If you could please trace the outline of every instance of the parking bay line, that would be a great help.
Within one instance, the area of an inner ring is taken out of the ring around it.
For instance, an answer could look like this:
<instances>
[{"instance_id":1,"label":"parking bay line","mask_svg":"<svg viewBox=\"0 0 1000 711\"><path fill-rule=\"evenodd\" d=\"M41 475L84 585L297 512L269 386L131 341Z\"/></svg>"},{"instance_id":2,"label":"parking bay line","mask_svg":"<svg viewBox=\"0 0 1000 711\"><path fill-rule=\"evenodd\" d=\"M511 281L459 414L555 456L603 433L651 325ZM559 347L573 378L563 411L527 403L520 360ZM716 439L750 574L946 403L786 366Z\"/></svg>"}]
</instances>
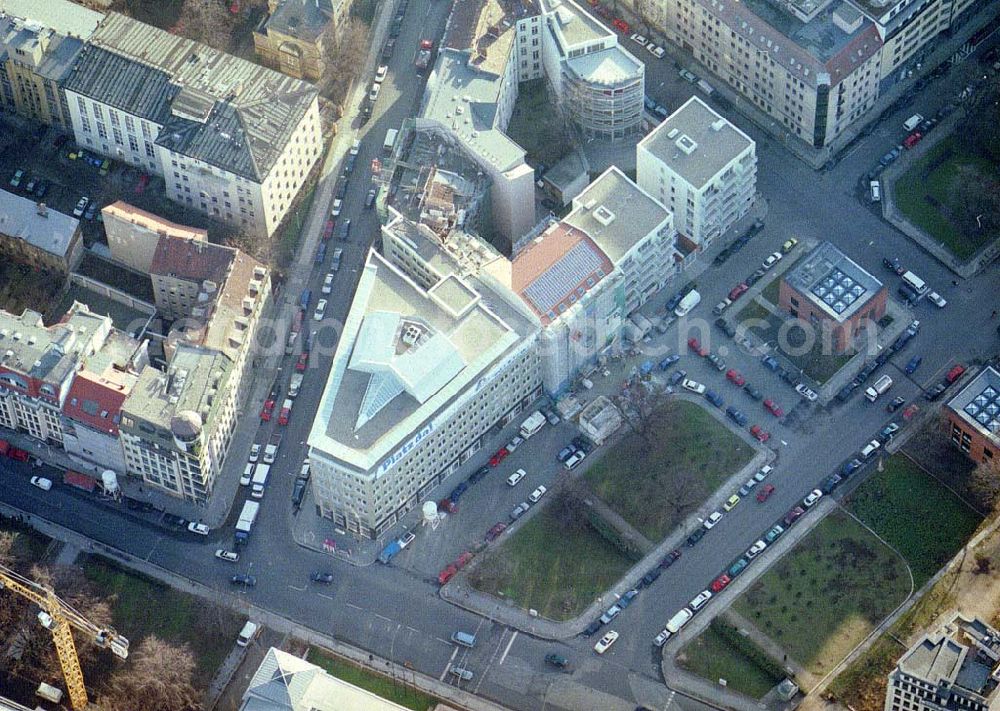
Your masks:
<instances>
[{"instance_id":1,"label":"parking bay line","mask_svg":"<svg viewBox=\"0 0 1000 711\"><path fill-rule=\"evenodd\" d=\"M361 611L363 611L364 608L348 602L346 605L351 608Z\"/></svg>"},{"instance_id":2,"label":"parking bay line","mask_svg":"<svg viewBox=\"0 0 1000 711\"><path fill-rule=\"evenodd\" d=\"M441 674L438 681L443 681L450 668L452 663L457 655L458 651L458 647L456 646L453 651L453 653Z\"/></svg>"},{"instance_id":3,"label":"parking bay line","mask_svg":"<svg viewBox=\"0 0 1000 711\"><path fill-rule=\"evenodd\" d=\"M335 597L322 593L317 593L319 596L327 599L333 601L335 601Z\"/></svg>"},{"instance_id":4,"label":"parking bay line","mask_svg":"<svg viewBox=\"0 0 1000 711\"><path fill-rule=\"evenodd\" d=\"M517 630L511 637L498 663L498 666L503 664L515 640L519 633Z\"/></svg>"}]
</instances>

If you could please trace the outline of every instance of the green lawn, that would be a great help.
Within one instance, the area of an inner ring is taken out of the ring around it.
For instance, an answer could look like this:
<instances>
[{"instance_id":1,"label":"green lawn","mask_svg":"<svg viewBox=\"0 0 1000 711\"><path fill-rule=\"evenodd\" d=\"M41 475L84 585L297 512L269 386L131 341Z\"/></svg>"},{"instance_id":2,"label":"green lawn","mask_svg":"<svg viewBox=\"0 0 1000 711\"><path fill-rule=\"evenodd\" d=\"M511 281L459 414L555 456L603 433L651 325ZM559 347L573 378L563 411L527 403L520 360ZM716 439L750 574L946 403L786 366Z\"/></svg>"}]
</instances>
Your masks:
<instances>
[{"instance_id":1,"label":"green lawn","mask_svg":"<svg viewBox=\"0 0 1000 711\"><path fill-rule=\"evenodd\" d=\"M714 622L684 648L677 658L678 665L683 669L716 683L720 678L726 680L728 688L755 699L760 699L784 678L773 675L741 650L732 645L717 629ZM745 640L746 644L754 644L748 640Z\"/></svg>"},{"instance_id":2,"label":"green lawn","mask_svg":"<svg viewBox=\"0 0 1000 711\"><path fill-rule=\"evenodd\" d=\"M984 245L998 236L995 231L984 230L980 232L965 230L949 217L948 212L958 212L966 208L958 202L953 184L963 169L971 169L985 176L997 177L998 169L986 156L974 154L965 147L956 135L940 141L893 184L893 197L901 212L937 241L942 243L959 258L967 259Z\"/></svg>"},{"instance_id":3,"label":"green lawn","mask_svg":"<svg viewBox=\"0 0 1000 711\"><path fill-rule=\"evenodd\" d=\"M543 162L549 169L568 153L572 147L566 137L561 122L552 120L551 99L547 86L543 80L533 80L520 85L514 111L509 124L507 134L526 150L529 164L536 165Z\"/></svg>"},{"instance_id":4,"label":"green lawn","mask_svg":"<svg viewBox=\"0 0 1000 711\"><path fill-rule=\"evenodd\" d=\"M830 670L880 622L905 599L910 587L904 561L848 515L838 511L824 519L788 554L755 583L735 604L735 610L749 620L810 672L821 675Z\"/></svg>"},{"instance_id":5,"label":"green lawn","mask_svg":"<svg viewBox=\"0 0 1000 711\"><path fill-rule=\"evenodd\" d=\"M437 699L404 685L401 681L394 682L392 678L360 667L315 648L310 648L307 657L308 661L321 667L333 676L373 693L383 698L415 711L426 711L432 708L438 703Z\"/></svg>"},{"instance_id":6,"label":"green lawn","mask_svg":"<svg viewBox=\"0 0 1000 711\"><path fill-rule=\"evenodd\" d=\"M981 522L981 517L936 480L926 474L908 458L898 454L886 459L884 472L873 475L853 493L847 503L850 510L898 550L905 557L911 568L918 588L939 570L965 543Z\"/></svg>"},{"instance_id":7,"label":"green lawn","mask_svg":"<svg viewBox=\"0 0 1000 711\"><path fill-rule=\"evenodd\" d=\"M525 609L535 609L544 617L556 620L571 619L579 614L628 570L632 563L621 553L586 524L569 529L561 525L554 514L552 506L547 506L521 528L498 549L491 553L475 567L469 579L473 586L488 593L509 598Z\"/></svg>"},{"instance_id":8,"label":"green lawn","mask_svg":"<svg viewBox=\"0 0 1000 711\"><path fill-rule=\"evenodd\" d=\"M198 662L195 679L195 686L206 686L214 675L220 663L232 648L244 620L225 608L207 603L202 599L187 595L133 572L125 570L105 558L90 556L83 565L84 575L107 596L113 596L113 622L118 631L127 637L134 648L142 638L152 634L171 642L189 644Z\"/></svg>"},{"instance_id":9,"label":"green lawn","mask_svg":"<svg viewBox=\"0 0 1000 711\"><path fill-rule=\"evenodd\" d=\"M777 307L778 302L781 278L780 276L775 278L760 291L760 296Z\"/></svg>"},{"instance_id":10,"label":"green lawn","mask_svg":"<svg viewBox=\"0 0 1000 711\"><path fill-rule=\"evenodd\" d=\"M755 319L755 324L747 324L746 328L757 337L767 342L773 346L804 374L821 384L826 382L845 365L855 354L852 350L842 354L828 353L824 354L824 340L819 332L815 332L811 346L808 350L803 350L808 338L807 333L800 327L785 327L783 343L779 345L779 334L784 322L791 319L791 315L771 313L755 300L741 310L734 321L735 326Z\"/></svg>"},{"instance_id":11,"label":"green lawn","mask_svg":"<svg viewBox=\"0 0 1000 711\"><path fill-rule=\"evenodd\" d=\"M585 475L589 487L612 508L651 541L660 541L692 510L734 473L748 463L754 454L752 448L709 414L702 406L685 401L671 400L658 410L648 446L638 434L631 434L605 451L599 451L600 459Z\"/></svg>"}]
</instances>

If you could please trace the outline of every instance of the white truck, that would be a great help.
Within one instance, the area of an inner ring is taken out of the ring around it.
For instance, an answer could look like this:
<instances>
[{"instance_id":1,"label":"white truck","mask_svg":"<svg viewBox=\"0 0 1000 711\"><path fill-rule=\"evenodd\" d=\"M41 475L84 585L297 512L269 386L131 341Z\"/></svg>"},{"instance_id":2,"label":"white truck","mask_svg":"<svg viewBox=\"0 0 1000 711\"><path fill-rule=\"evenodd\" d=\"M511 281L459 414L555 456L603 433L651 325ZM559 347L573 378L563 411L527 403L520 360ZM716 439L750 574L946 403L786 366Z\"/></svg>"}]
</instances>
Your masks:
<instances>
[{"instance_id":1,"label":"white truck","mask_svg":"<svg viewBox=\"0 0 1000 711\"><path fill-rule=\"evenodd\" d=\"M391 153L394 147L398 133L398 129L389 129L386 134L383 145L383 151L386 153Z\"/></svg>"},{"instance_id":2,"label":"white truck","mask_svg":"<svg viewBox=\"0 0 1000 711\"><path fill-rule=\"evenodd\" d=\"M674 311L675 315L679 318L684 316L700 303L701 299L700 293L696 290L690 290L683 298Z\"/></svg>"},{"instance_id":3,"label":"white truck","mask_svg":"<svg viewBox=\"0 0 1000 711\"><path fill-rule=\"evenodd\" d=\"M871 402L876 401L879 396L889 390L893 383L893 382L890 376L886 374L877 379L874 384L866 389L865 394L866 399Z\"/></svg>"},{"instance_id":4,"label":"white truck","mask_svg":"<svg viewBox=\"0 0 1000 711\"><path fill-rule=\"evenodd\" d=\"M288 392L288 398L295 398L299 393L304 377L303 373L294 373L291 377Z\"/></svg>"},{"instance_id":5,"label":"white truck","mask_svg":"<svg viewBox=\"0 0 1000 711\"><path fill-rule=\"evenodd\" d=\"M266 464L272 464L275 460L276 455L282 439L282 435L279 433L273 433L265 446L262 462Z\"/></svg>"},{"instance_id":6,"label":"white truck","mask_svg":"<svg viewBox=\"0 0 1000 711\"><path fill-rule=\"evenodd\" d=\"M260 463L256 465L253 478L251 484L251 497L255 499L259 499L263 498L265 488L269 474L270 466L271 465Z\"/></svg>"},{"instance_id":7,"label":"white truck","mask_svg":"<svg viewBox=\"0 0 1000 711\"><path fill-rule=\"evenodd\" d=\"M522 423L520 430L520 436L527 439L540 431L546 422L546 418L541 412L536 410L526 419Z\"/></svg>"},{"instance_id":8,"label":"white truck","mask_svg":"<svg viewBox=\"0 0 1000 711\"><path fill-rule=\"evenodd\" d=\"M246 542L249 536L260 507L259 503L248 501L244 505L237 523L235 538L238 545Z\"/></svg>"}]
</instances>

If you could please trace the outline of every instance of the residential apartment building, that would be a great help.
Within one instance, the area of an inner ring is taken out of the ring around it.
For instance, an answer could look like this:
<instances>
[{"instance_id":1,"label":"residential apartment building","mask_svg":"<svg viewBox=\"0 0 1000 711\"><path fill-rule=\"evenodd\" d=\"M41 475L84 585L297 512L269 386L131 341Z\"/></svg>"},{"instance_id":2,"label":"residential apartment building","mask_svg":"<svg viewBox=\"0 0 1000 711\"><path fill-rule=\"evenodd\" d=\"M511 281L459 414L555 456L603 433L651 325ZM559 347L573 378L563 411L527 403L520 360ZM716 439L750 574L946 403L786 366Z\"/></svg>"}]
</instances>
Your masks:
<instances>
[{"instance_id":1,"label":"residential apartment building","mask_svg":"<svg viewBox=\"0 0 1000 711\"><path fill-rule=\"evenodd\" d=\"M253 32L254 46L259 62L289 76L316 82L320 81L326 68L326 53L333 38L333 33L345 20L350 4L341 0L268 0L268 11Z\"/></svg>"},{"instance_id":2,"label":"residential apartment building","mask_svg":"<svg viewBox=\"0 0 1000 711\"><path fill-rule=\"evenodd\" d=\"M885 314L888 292L884 285L829 242L822 242L782 276L779 286L778 305L781 310L819 329L817 336L835 352L842 353L852 348L864 330L875 325Z\"/></svg>"},{"instance_id":3,"label":"residential apartment building","mask_svg":"<svg viewBox=\"0 0 1000 711\"><path fill-rule=\"evenodd\" d=\"M69 439L74 441L66 448L98 464L109 466L117 460L114 452L101 454L106 444L95 444L91 453L75 449L78 438L74 423L84 419L80 412L86 415L86 424L99 433L114 428L118 412L113 402L92 407L80 400L83 389L74 390L76 377L120 379L128 387L128 373L145 366L148 361L143 344L113 329L110 317L93 314L84 304L74 303L61 322L47 327L38 312L26 309L19 317L0 310L0 426L21 432L37 440L62 448ZM93 398L84 393L83 399L103 403L105 398ZM122 374L108 376L112 371Z\"/></svg>"},{"instance_id":4,"label":"residential apartment building","mask_svg":"<svg viewBox=\"0 0 1000 711\"><path fill-rule=\"evenodd\" d=\"M987 366L981 371L955 396L946 405L944 413L951 442L974 462L1000 471L1000 373L993 366Z\"/></svg>"},{"instance_id":5,"label":"residential apartment building","mask_svg":"<svg viewBox=\"0 0 1000 711\"><path fill-rule=\"evenodd\" d=\"M68 215L55 211L40 203L0 189L0 256L48 272L58 273L65 277L77 266L82 258L84 246L79 220Z\"/></svg>"},{"instance_id":6,"label":"residential apartment building","mask_svg":"<svg viewBox=\"0 0 1000 711\"><path fill-rule=\"evenodd\" d=\"M61 84L88 38L105 16L66 0L0 0L0 108L37 122L66 130L70 129L70 115L64 100Z\"/></svg>"},{"instance_id":7,"label":"residential apartment building","mask_svg":"<svg viewBox=\"0 0 1000 711\"><path fill-rule=\"evenodd\" d=\"M765 0L743 3L725 3L714 0L673 0L647 6L656 25L662 28L669 40L692 54L707 69L805 143L817 148L827 145L874 105L879 95L883 40L873 22L854 6L846 2L795 0L780 7Z\"/></svg>"},{"instance_id":8,"label":"residential apartment building","mask_svg":"<svg viewBox=\"0 0 1000 711\"><path fill-rule=\"evenodd\" d=\"M674 228L696 247L703 249L749 212L755 199L757 163L754 141L696 97L692 97L638 143L637 150L637 182L642 189L665 206L674 216Z\"/></svg>"},{"instance_id":9,"label":"residential apartment building","mask_svg":"<svg viewBox=\"0 0 1000 711\"><path fill-rule=\"evenodd\" d=\"M570 119L586 137L614 141L633 135L641 129L644 97L644 64L617 43L617 35L578 4L570 0L540 0L544 23L541 47L545 73Z\"/></svg>"},{"instance_id":10,"label":"residential apartment building","mask_svg":"<svg viewBox=\"0 0 1000 711\"><path fill-rule=\"evenodd\" d=\"M112 259L137 271L149 274L162 236L166 236L204 242L208 241L207 230L185 226L171 222L120 200L101 209L105 232Z\"/></svg>"},{"instance_id":11,"label":"residential apartment building","mask_svg":"<svg viewBox=\"0 0 1000 711\"><path fill-rule=\"evenodd\" d=\"M313 490L319 514L354 533L371 539L380 535L404 514L428 498L432 490L482 447L490 430L515 419L541 392L538 355L535 345L536 329L519 305L491 286L489 274L478 277L449 273L426 289L375 251L368 254L337 348L309 439Z\"/></svg>"},{"instance_id":12,"label":"residential apartment building","mask_svg":"<svg viewBox=\"0 0 1000 711\"><path fill-rule=\"evenodd\" d=\"M253 362L251 351L262 314L270 296L270 275L265 266L237 250L182 238L163 236L157 248L151 270L157 305L173 324L162 345L167 372L146 368L122 406L121 439L128 473L169 494L200 504L210 497L224 460L244 402Z\"/></svg>"},{"instance_id":13,"label":"residential apartment building","mask_svg":"<svg viewBox=\"0 0 1000 711\"><path fill-rule=\"evenodd\" d=\"M270 236L285 216L323 148L316 90L311 85L115 13L109 13L91 37L63 84L78 145L162 176L170 199L256 236Z\"/></svg>"},{"instance_id":14,"label":"residential apartment building","mask_svg":"<svg viewBox=\"0 0 1000 711\"><path fill-rule=\"evenodd\" d=\"M997 708L998 698L997 688L1000 675L1000 632L978 618L970 619L958 615L940 630L932 634L927 634L904 654L888 677L884 711L987 711Z\"/></svg>"}]
</instances>

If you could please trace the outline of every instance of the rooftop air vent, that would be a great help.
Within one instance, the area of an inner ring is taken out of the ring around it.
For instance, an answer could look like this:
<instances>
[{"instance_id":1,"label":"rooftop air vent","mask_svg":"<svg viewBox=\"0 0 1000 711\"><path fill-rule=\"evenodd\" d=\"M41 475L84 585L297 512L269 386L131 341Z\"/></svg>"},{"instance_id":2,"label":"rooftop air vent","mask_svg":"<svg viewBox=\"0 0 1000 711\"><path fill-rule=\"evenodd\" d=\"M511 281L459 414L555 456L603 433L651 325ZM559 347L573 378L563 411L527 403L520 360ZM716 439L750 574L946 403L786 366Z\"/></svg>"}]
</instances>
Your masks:
<instances>
[{"instance_id":1,"label":"rooftop air vent","mask_svg":"<svg viewBox=\"0 0 1000 711\"><path fill-rule=\"evenodd\" d=\"M725 125L725 119L720 118L712 123L711 126L712 130L717 132L721 130Z\"/></svg>"},{"instance_id":2,"label":"rooftop air vent","mask_svg":"<svg viewBox=\"0 0 1000 711\"><path fill-rule=\"evenodd\" d=\"M602 205L593 210L593 217L604 226L608 226L614 221L616 216L614 212Z\"/></svg>"},{"instance_id":3,"label":"rooftop air vent","mask_svg":"<svg viewBox=\"0 0 1000 711\"><path fill-rule=\"evenodd\" d=\"M687 155L692 155L699 145L695 141L685 134L683 134L675 142L678 148Z\"/></svg>"},{"instance_id":4,"label":"rooftop air vent","mask_svg":"<svg viewBox=\"0 0 1000 711\"><path fill-rule=\"evenodd\" d=\"M668 139L673 139L680 133L679 129L675 127L670 130L667 135Z\"/></svg>"}]
</instances>

